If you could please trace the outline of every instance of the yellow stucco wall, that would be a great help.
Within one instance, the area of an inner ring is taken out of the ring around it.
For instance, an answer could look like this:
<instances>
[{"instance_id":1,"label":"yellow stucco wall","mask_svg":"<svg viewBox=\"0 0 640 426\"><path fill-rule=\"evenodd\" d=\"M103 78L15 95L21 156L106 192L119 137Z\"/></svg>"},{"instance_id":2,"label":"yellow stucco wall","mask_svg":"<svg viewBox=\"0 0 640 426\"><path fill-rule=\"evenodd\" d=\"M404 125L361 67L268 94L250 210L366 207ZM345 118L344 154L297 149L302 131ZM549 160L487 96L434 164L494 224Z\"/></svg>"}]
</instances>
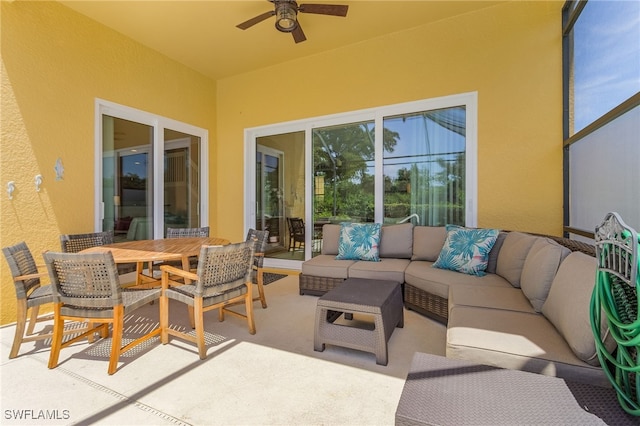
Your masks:
<instances>
[{"instance_id":1,"label":"yellow stucco wall","mask_svg":"<svg viewBox=\"0 0 640 426\"><path fill-rule=\"evenodd\" d=\"M39 261L41 251L58 248L60 233L92 232L94 217L94 102L97 97L208 129L210 145L209 221L213 233L224 230L224 237L238 241L245 237L241 215L243 211L244 128L472 91L478 91L478 189L478 225L558 234L562 232L561 67L560 2L513 2L309 57L215 82L55 2L2 2L1 6L2 90L0 125L0 246L26 241ZM0 261L1 324L15 321L14 293L5 262ZM274 75L285 77L291 98L284 102L276 90ZM57 158L62 158L65 169L64 181L56 181L53 168ZM14 200L8 200L5 190L8 180L17 182ZM37 194L33 181L36 174L44 175L43 189Z\"/></svg>"},{"instance_id":2,"label":"yellow stucco wall","mask_svg":"<svg viewBox=\"0 0 640 426\"><path fill-rule=\"evenodd\" d=\"M243 168L243 129L304 118L474 91L478 91L478 226L539 232L560 235L562 228L562 151L561 2L535 2L510 2L476 12L386 36L318 55L218 81L218 140L226 142L218 147L217 180L235 174ZM243 212L243 200L233 195L243 193L242 180L235 180L219 188L216 218L219 227L232 230L235 237L243 234L242 224L238 219L238 212ZM274 84L279 75L285 84Z\"/></svg>"},{"instance_id":3,"label":"yellow stucco wall","mask_svg":"<svg viewBox=\"0 0 640 426\"><path fill-rule=\"evenodd\" d=\"M90 232L94 230L94 110L95 97L188 123L209 130L210 162L215 165L215 81L208 78L95 22L88 19L55 2L13 2L1 1L2 80L0 166L0 214L0 243L2 247L26 240L38 263L42 263L41 253L46 250L59 250L59 234ZM2 309L0 313L1 324L15 321L15 297L8 267L3 259L0 263ZM65 169L63 180L56 181L54 168L57 158L61 158ZM13 201L7 198L6 183L15 180L16 190ZM41 173L44 180L41 192L35 192L34 176ZM215 181L209 187L210 204L214 206Z\"/></svg>"}]
</instances>

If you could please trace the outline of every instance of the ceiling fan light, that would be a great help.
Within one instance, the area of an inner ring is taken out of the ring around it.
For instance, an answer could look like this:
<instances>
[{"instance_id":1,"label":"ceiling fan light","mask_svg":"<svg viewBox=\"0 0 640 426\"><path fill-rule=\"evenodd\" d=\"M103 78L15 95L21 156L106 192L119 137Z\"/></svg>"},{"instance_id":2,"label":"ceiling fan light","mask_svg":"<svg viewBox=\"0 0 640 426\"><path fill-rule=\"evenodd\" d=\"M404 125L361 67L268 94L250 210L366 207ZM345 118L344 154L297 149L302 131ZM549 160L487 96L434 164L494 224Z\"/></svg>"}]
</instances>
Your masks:
<instances>
[{"instance_id":1,"label":"ceiling fan light","mask_svg":"<svg viewBox=\"0 0 640 426\"><path fill-rule=\"evenodd\" d=\"M278 5L276 11L276 21L275 25L278 30L284 32L291 32L295 29L297 25L296 14L296 9L287 3L283 3Z\"/></svg>"}]
</instances>

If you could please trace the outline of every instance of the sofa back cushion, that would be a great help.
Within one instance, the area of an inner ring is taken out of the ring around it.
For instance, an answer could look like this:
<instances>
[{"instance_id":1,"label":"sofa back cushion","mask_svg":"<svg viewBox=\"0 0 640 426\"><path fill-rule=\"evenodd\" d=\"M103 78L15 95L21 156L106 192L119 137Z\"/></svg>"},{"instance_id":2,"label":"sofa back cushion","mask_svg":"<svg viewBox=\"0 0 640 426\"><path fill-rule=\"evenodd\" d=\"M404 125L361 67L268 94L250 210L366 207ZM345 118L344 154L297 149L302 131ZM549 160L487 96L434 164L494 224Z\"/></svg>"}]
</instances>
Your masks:
<instances>
[{"instance_id":1,"label":"sofa back cushion","mask_svg":"<svg viewBox=\"0 0 640 426\"><path fill-rule=\"evenodd\" d=\"M572 252L562 262L554 279L547 299L542 308L542 313L555 327L565 339L576 356L590 365L599 365L590 319L590 301L596 278L597 260L593 257L580 252ZM603 315L601 324L602 336L607 335L606 316ZM605 339L605 346L611 351L616 344L610 339Z\"/></svg>"},{"instance_id":2,"label":"sofa back cushion","mask_svg":"<svg viewBox=\"0 0 640 426\"><path fill-rule=\"evenodd\" d=\"M547 297L553 281L561 263L571 252L568 248L562 246L550 239L546 238L537 238L528 253L523 268L520 282L522 291L529 300L536 312L541 312L544 303Z\"/></svg>"},{"instance_id":3,"label":"sofa back cushion","mask_svg":"<svg viewBox=\"0 0 640 426\"><path fill-rule=\"evenodd\" d=\"M322 247L321 254L328 255L337 255L338 251L340 232L340 224L323 224L323 230Z\"/></svg>"},{"instance_id":4,"label":"sofa back cushion","mask_svg":"<svg viewBox=\"0 0 640 426\"><path fill-rule=\"evenodd\" d=\"M447 232L445 227L419 226L413 227L413 254L410 260L418 260L434 262L436 261L446 240Z\"/></svg>"},{"instance_id":5,"label":"sofa back cushion","mask_svg":"<svg viewBox=\"0 0 640 426\"><path fill-rule=\"evenodd\" d=\"M388 258L409 259L412 257L413 249L413 223L403 223L405 224L384 225L381 230L381 238L379 250L379 254L381 258Z\"/></svg>"},{"instance_id":6,"label":"sofa back cushion","mask_svg":"<svg viewBox=\"0 0 640 426\"><path fill-rule=\"evenodd\" d=\"M497 261L496 273L506 279L516 288L520 288L521 275L527 255L529 251L538 237L528 234L512 231L507 234L501 247Z\"/></svg>"},{"instance_id":7,"label":"sofa back cushion","mask_svg":"<svg viewBox=\"0 0 640 426\"><path fill-rule=\"evenodd\" d=\"M489 254L489 258L486 271L488 273L495 274L497 267L497 261L501 248L508 233L501 230Z\"/></svg>"}]
</instances>

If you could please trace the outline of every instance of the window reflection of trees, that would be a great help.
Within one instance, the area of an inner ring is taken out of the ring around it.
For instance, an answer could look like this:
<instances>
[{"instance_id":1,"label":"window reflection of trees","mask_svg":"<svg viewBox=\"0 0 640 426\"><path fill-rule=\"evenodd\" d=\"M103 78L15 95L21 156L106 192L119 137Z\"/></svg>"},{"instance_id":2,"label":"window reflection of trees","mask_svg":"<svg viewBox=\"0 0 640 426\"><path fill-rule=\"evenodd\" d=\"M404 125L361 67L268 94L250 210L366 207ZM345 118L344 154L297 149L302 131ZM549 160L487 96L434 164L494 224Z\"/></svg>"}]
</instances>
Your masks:
<instances>
[{"instance_id":1,"label":"window reflection of trees","mask_svg":"<svg viewBox=\"0 0 640 426\"><path fill-rule=\"evenodd\" d=\"M384 221L395 222L416 213L422 225L465 224L465 173L466 161L465 150L466 112L464 106L385 118L383 131L384 165ZM364 122L313 130L313 153L315 186L321 185L321 192L316 188L314 202L314 221L331 220L354 220L366 222L374 221L375 195L374 191L375 165L374 122ZM410 128L420 121L423 129Z\"/></svg>"}]
</instances>

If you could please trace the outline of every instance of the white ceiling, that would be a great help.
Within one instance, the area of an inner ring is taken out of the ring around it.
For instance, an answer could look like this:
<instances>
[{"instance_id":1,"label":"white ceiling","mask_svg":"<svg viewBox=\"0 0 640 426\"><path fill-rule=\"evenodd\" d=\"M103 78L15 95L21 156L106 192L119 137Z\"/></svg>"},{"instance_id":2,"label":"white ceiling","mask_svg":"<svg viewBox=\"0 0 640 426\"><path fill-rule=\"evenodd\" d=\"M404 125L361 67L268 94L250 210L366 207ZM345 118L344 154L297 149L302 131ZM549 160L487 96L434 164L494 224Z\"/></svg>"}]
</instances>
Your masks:
<instances>
[{"instance_id":1,"label":"white ceiling","mask_svg":"<svg viewBox=\"0 0 640 426\"><path fill-rule=\"evenodd\" d=\"M291 35L277 31L274 26L275 18L270 18L244 31L236 28L237 24L273 9L273 4L265 0L240 0L230 1L210 0L188 1L105 1L59 0L62 4L131 38L213 79L219 79L330 50L388 34L492 6L503 1L456 0L444 1L427 0L417 1L329 1L321 0L299 1L299 4L309 3L340 4L349 6L347 18L312 14L299 14L298 19L307 38L305 42L295 44Z\"/></svg>"}]
</instances>

